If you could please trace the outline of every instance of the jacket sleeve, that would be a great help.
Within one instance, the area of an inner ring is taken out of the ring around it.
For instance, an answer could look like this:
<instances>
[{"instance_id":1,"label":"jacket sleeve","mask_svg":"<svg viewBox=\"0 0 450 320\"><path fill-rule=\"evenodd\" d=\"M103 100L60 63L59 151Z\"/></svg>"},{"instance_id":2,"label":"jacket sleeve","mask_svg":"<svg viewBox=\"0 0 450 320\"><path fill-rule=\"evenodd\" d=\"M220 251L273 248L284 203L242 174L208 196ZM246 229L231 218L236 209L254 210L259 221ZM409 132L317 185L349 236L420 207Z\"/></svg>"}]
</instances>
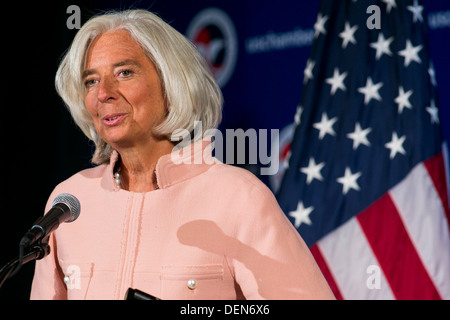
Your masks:
<instances>
[{"instance_id":1,"label":"jacket sleeve","mask_svg":"<svg viewBox=\"0 0 450 320\"><path fill-rule=\"evenodd\" d=\"M246 299L281 299L285 300L292 299L331 299L335 298L306 244L282 211L271 191L263 183L254 185L249 192L245 213L242 213L237 231L235 250L231 264L234 268L235 279Z\"/></svg>"},{"instance_id":2,"label":"jacket sleeve","mask_svg":"<svg viewBox=\"0 0 450 320\"><path fill-rule=\"evenodd\" d=\"M67 293L66 286L63 281L64 276L57 262L56 252L57 244L54 236L52 233L49 238L50 254L42 259L36 261L34 275L32 283L30 298L32 300L67 300ZM48 201L45 213L50 209L50 200ZM49 199L52 199L52 195Z\"/></svg>"}]
</instances>

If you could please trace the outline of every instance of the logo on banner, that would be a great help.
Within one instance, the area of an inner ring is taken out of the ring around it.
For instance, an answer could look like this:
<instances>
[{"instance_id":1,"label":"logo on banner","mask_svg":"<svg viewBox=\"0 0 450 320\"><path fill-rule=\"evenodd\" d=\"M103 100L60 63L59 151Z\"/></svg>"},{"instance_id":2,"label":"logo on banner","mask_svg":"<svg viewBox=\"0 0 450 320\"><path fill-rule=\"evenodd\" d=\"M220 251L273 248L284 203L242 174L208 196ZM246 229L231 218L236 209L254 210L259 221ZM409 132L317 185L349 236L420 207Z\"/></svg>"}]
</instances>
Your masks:
<instances>
[{"instance_id":1,"label":"logo on banner","mask_svg":"<svg viewBox=\"0 0 450 320\"><path fill-rule=\"evenodd\" d=\"M206 60L211 69L216 81L220 87L224 87L230 78L235 68L237 57L237 37L233 22L230 18L223 10L216 8L208 8L199 12L192 20L187 28L186 35L197 47L199 51Z\"/></svg>"}]
</instances>

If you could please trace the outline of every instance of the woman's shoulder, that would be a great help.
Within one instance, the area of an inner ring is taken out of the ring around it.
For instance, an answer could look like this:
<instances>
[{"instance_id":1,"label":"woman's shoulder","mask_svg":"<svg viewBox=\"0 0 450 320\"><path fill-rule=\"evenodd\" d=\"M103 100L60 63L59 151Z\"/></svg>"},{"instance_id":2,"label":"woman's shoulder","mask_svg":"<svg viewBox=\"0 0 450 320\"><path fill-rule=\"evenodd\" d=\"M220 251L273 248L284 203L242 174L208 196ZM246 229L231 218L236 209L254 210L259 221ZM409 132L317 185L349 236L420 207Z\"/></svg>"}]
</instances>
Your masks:
<instances>
[{"instance_id":1,"label":"woman's shoulder","mask_svg":"<svg viewBox=\"0 0 450 320\"><path fill-rule=\"evenodd\" d=\"M84 169L74 174L68 178L60 182L55 188L55 190L59 190L64 191L62 190L70 189L87 188L91 184L99 183L98 182L104 175L109 165L103 164L105 165L100 165L90 168Z\"/></svg>"},{"instance_id":2,"label":"woman's shoulder","mask_svg":"<svg viewBox=\"0 0 450 320\"><path fill-rule=\"evenodd\" d=\"M74 174L67 179L62 182L69 183L74 182L80 180L86 180L97 179L102 177L109 166L110 165L104 164L102 165L98 165L90 168L84 169Z\"/></svg>"},{"instance_id":3,"label":"woman's shoulder","mask_svg":"<svg viewBox=\"0 0 450 320\"><path fill-rule=\"evenodd\" d=\"M250 170L240 167L221 163L217 163L219 164L214 165L211 169L207 171L208 178L211 178L214 183L220 187L225 188L229 187L237 190L240 189L245 189L249 191L253 191L259 194L272 194L272 192L266 184L252 172Z\"/></svg>"}]
</instances>

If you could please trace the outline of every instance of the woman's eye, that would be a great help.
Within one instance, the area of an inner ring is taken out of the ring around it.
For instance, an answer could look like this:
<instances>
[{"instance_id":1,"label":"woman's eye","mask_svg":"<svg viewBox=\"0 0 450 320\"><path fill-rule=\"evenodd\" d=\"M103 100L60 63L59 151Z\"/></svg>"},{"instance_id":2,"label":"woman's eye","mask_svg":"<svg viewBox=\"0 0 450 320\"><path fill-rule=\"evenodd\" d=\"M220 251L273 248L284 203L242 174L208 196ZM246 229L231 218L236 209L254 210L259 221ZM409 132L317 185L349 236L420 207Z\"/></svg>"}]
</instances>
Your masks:
<instances>
[{"instance_id":1,"label":"woman's eye","mask_svg":"<svg viewBox=\"0 0 450 320\"><path fill-rule=\"evenodd\" d=\"M124 71L120 71L119 74L119 75L123 77L127 77L131 76L133 72L130 70L122 70Z\"/></svg>"},{"instance_id":2,"label":"woman's eye","mask_svg":"<svg viewBox=\"0 0 450 320\"><path fill-rule=\"evenodd\" d=\"M84 82L86 88L89 88L93 86L96 82L96 80L92 79L88 80L86 80L85 83Z\"/></svg>"}]
</instances>

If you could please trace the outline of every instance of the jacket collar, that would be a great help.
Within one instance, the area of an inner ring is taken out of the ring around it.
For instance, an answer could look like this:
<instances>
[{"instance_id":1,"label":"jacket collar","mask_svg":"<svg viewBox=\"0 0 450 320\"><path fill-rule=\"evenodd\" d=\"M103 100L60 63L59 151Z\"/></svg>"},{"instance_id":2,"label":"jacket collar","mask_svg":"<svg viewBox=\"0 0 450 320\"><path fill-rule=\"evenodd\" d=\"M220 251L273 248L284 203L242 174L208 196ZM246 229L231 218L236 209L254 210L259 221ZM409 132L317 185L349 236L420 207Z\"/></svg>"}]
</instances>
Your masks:
<instances>
[{"instance_id":1,"label":"jacket collar","mask_svg":"<svg viewBox=\"0 0 450 320\"><path fill-rule=\"evenodd\" d=\"M213 165L220 162L220 161L212 156L212 143L205 139L193 143L182 148L175 147L170 154L167 154L159 158L156 167L156 172L157 182L159 189L165 189L171 186L197 176L206 171ZM120 189L116 184L113 176L114 174L114 168L119 158L119 153L114 149L110 158L110 163L107 172L107 177L108 183L114 191L119 191Z\"/></svg>"}]
</instances>

